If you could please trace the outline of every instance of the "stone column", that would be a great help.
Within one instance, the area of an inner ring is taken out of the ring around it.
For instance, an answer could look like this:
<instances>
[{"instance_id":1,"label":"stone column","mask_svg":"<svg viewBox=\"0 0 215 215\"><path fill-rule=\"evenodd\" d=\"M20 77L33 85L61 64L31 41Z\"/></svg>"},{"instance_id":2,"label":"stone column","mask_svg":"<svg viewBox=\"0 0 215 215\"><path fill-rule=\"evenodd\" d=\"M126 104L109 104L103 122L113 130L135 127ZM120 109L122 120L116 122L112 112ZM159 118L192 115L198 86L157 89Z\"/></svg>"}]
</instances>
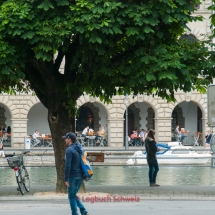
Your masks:
<instances>
[{"instance_id":1,"label":"stone column","mask_svg":"<svg viewBox=\"0 0 215 215\"><path fill-rule=\"evenodd\" d=\"M156 141L159 142L171 142L172 133L171 130L171 122L172 118L170 118L164 117L166 118L158 117L160 118L155 118L155 125L156 137Z\"/></svg>"},{"instance_id":2,"label":"stone column","mask_svg":"<svg viewBox=\"0 0 215 215\"><path fill-rule=\"evenodd\" d=\"M108 126L108 146L111 147L123 147L123 143L124 137L123 138L124 130L124 119L111 119L111 118L107 120Z\"/></svg>"},{"instance_id":3,"label":"stone column","mask_svg":"<svg viewBox=\"0 0 215 215\"><path fill-rule=\"evenodd\" d=\"M28 119L11 119L11 146L14 148L24 148L24 137L28 136L27 133L27 123Z\"/></svg>"}]
</instances>

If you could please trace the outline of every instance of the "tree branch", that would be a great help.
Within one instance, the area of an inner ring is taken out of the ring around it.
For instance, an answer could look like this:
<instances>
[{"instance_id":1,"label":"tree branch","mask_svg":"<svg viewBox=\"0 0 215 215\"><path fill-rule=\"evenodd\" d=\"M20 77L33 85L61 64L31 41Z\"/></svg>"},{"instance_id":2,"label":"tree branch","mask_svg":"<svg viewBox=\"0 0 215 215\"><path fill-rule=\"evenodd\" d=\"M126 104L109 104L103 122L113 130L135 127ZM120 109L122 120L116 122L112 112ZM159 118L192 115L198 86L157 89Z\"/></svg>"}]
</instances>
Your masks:
<instances>
[{"instance_id":1,"label":"tree branch","mask_svg":"<svg viewBox=\"0 0 215 215\"><path fill-rule=\"evenodd\" d=\"M47 89L45 87L45 83L42 81L39 73L33 65L28 62L26 66L25 75L26 73L26 78L29 82L36 94L40 100L46 108L48 107L47 105L48 101L47 96Z\"/></svg>"},{"instance_id":2,"label":"tree branch","mask_svg":"<svg viewBox=\"0 0 215 215\"><path fill-rule=\"evenodd\" d=\"M122 59L129 55L130 52L125 52L123 53L122 53L118 55L111 59L112 62L111 67L112 68L116 67L117 66L121 63Z\"/></svg>"},{"instance_id":3,"label":"tree branch","mask_svg":"<svg viewBox=\"0 0 215 215\"><path fill-rule=\"evenodd\" d=\"M56 60L55 58L55 62L53 66L53 72L55 73L59 73L60 66L65 55L63 51L62 50L63 46L61 46L58 50L58 54Z\"/></svg>"},{"instance_id":4,"label":"tree branch","mask_svg":"<svg viewBox=\"0 0 215 215\"><path fill-rule=\"evenodd\" d=\"M79 39L76 37L74 41L69 45L69 50L66 52L65 57L65 64L64 73L65 77L71 81L72 83L76 78L76 71L78 70L74 69L71 69L71 66L73 58L77 53L76 52L78 42L75 42ZM78 68L78 65L75 67Z\"/></svg>"}]
</instances>

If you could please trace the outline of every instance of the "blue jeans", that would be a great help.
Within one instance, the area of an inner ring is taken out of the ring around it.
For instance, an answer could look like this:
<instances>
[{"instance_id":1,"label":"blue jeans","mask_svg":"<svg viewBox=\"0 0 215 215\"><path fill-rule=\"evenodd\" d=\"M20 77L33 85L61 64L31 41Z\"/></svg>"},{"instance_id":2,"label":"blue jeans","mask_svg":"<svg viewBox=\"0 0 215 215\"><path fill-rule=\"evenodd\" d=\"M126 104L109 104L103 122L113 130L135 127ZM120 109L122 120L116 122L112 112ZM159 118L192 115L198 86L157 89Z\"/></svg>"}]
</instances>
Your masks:
<instances>
[{"instance_id":1,"label":"blue jeans","mask_svg":"<svg viewBox=\"0 0 215 215\"><path fill-rule=\"evenodd\" d=\"M150 185L153 184L157 183L156 182L157 172L158 174L159 168L158 164L157 159L155 163L148 163L149 169L149 181Z\"/></svg>"},{"instance_id":2,"label":"blue jeans","mask_svg":"<svg viewBox=\"0 0 215 215\"><path fill-rule=\"evenodd\" d=\"M80 211L82 215L86 215L88 213L85 208L81 201L78 197L77 194L80 187L83 181L83 178L81 177L76 177L74 178L70 178L69 181L70 186L68 188L68 197L70 204L72 215L78 215L77 207L79 207Z\"/></svg>"},{"instance_id":3,"label":"blue jeans","mask_svg":"<svg viewBox=\"0 0 215 215\"><path fill-rule=\"evenodd\" d=\"M185 137L182 133L180 140L180 142L184 142L183 141Z\"/></svg>"},{"instance_id":4,"label":"blue jeans","mask_svg":"<svg viewBox=\"0 0 215 215\"><path fill-rule=\"evenodd\" d=\"M102 136L96 135L95 136L95 140L96 140L100 139L98 138Z\"/></svg>"},{"instance_id":5,"label":"blue jeans","mask_svg":"<svg viewBox=\"0 0 215 215\"><path fill-rule=\"evenodd\" d=\"M134 146L139 144L139 143L138 139L134 138L130 138L132 139L132 145Z\"/></svg>"},{"instance_id":6,"label":"blue jeans","mask_svg":"<svg viewBox=\"0 0 215 215\"><path fill-rule=\"evenodd\" d=\"M84 141L85 142L89 139L85 137L88 136L84 134L80 135L85 138Z\"/></svg>"}]
</instances>

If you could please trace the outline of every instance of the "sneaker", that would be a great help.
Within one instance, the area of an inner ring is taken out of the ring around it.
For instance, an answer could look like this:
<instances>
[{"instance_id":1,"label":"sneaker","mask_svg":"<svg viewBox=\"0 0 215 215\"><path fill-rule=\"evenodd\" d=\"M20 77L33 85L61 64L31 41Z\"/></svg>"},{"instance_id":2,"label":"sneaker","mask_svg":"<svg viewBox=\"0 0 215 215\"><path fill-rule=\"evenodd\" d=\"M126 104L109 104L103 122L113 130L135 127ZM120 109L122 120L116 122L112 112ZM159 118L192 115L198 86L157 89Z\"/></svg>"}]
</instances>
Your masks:
<instances>
[{"instance_id":1,"label":"sneaker","mask_svg":"<svg viewBox=\"0 0 215 215\"><path fill-rule=\"evenodd\" d=\"M155 184L150 184L150 187L159 187L160 185L153 183Z\"/></svg>"}]
</instances>

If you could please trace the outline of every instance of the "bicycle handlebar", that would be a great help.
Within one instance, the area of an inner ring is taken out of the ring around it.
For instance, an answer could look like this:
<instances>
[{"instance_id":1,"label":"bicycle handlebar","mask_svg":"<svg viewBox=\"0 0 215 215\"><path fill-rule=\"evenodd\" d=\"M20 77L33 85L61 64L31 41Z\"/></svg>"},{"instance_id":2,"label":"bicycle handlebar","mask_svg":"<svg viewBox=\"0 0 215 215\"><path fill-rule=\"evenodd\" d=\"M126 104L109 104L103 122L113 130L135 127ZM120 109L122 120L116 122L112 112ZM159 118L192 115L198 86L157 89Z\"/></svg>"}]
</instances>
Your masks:
<instances>
[{"instance_id":1,"label":"bicycle handlebar","mask_svg":"<svg viewBox=\"0 0 215 215\"><path fill-rule=\"evenodd\" d=\"M22 156L28 153L30 153L30 151L25 151L19 154L15 154L15 153L9 157L18 156Z\"/></svg>"}]
</instances>

